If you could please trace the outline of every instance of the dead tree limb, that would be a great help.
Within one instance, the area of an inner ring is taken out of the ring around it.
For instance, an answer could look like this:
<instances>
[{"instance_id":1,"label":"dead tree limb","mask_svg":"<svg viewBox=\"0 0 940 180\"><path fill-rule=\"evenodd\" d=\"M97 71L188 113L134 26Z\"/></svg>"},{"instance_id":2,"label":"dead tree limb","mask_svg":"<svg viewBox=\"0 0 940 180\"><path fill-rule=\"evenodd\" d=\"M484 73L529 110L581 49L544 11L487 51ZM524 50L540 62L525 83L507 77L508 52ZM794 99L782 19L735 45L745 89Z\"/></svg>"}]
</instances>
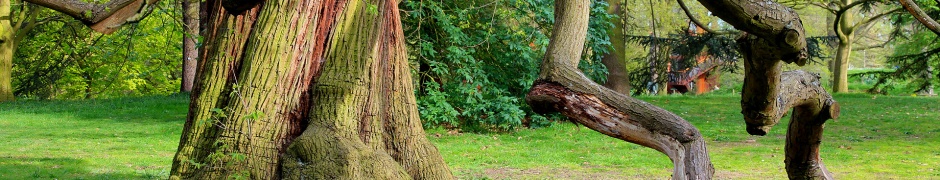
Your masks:
<instances>
[{"instance_id":1,"label":"dead tree limb","mask_svg":"<svg viewBox=\"0 0 940 180\"><path fill-rule=\"evenodd\" d=\"M793 112L787 134L785 164L790 179L833 179L831 175L820 160L819 151L825 120L839 117L839 105L820 85L818 75L801 71L782 72L781 67L782 63L796 63L802 66L806 61L806 43L801 22L797 14L791 9L770 1L744 0L721 0L717 1L699 0L708 8L725 21L748 33L738 39L739 50L744 57L745 77L741 103L748 133L754 135L764 135L792 108Z\"/></svg>"},{"instance_id":2,"label":"dead tree limb","mask_svg":"<svg viewBox=\"0 0 940 180\"><path fill-rule=\"evenodd\" d=\"M58 11L70 16L84 23L94 30L102 33L109 34L115 31L122 25L130 21L138 21L149 13L159 0L113 0L103 4L98 4L77 0L24 0L27 2L32 3Z\"/></svg>"},{"instance_id":3,"label":"dead tree limb","mask_svg":"<svg viewBox=\"0 0 940 180\"><path fill-rule=\"evenodd\" d=\"M536 81L525 99L538 113L557 111L590 128L609 136L655 149L669 156L674 164L673 179L710 179L714 172L701 134L695 127L676 115L658 107L613 91L591 81L576 68L581 55L587 31L589 0L557 0L555 5L556 11L556 23L549 48L541 66L540 79Z\"/></svg>"}]
</instances>

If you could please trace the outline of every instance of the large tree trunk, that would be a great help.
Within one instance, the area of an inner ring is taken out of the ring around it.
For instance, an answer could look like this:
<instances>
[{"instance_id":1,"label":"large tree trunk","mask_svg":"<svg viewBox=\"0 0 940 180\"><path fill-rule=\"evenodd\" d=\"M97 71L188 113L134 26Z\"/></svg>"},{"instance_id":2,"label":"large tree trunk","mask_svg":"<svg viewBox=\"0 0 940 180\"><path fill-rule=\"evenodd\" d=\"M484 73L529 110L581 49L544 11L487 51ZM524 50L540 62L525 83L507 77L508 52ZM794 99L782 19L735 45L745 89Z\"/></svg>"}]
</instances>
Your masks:
<instances>
[{"instance_id":1,"label":"large tree trunk","mask_svg":"<svg viewBox=\"0 0 940 180\"><path fill-rule=\"evenodd\" d=\"M14 30L12 26L11 9L11 4L10 0L0 0L0 17L7 17L5 18L0 18L0 102L15 100L14 99L11 81L12 76L12 61L15 50L14 47Z\"/></svg>"},{"instance_id":2,"label":"large tree trunk","mask_svg":"<svg viewBox=\"0 0 940 180\"><path fill-rule=\"evenodd\" d=\"M558 111L577 122L609 136L655 149L667 155L674 163L673 179L710 179L714 172L705 147L705 142L697 129L676 115L652 105L616 92L593 82L581 73L577 68L586 35L588 20L589 0L557 0L555 6L556 19L551 41L540 71L540 78L534 83L525 100L538 112Z\"/></svg>"},{"instance_id":3,"label":"large tree trunk","mask_svg":"<svg viewBox=\"0 0 940 180\"><path fill-rule=\"evenodd\" d=\"M454 179L437 150L426 138L417 115L396 1L291 0L287 1L244 2L208 1L209 17L202 60L189 114L171 173L171 179L214 179L240 177L255 179L302 179L306 178L329 179L352 179L369 178L392 179Z\"/></svg>"},{"instance_id":4,"label":"large tree trunk","mask_svg":"<svg viewBox=\"0 0 940 180\"><path fill-rule=\"evenodd\" d=\"M625 56L624 27L624 22L622 6L623 0L610 0L608 13L617 15L621 18L612 19L614 26L607 31L609 36L612 47L609 54L605 54L602 60L602 62L608 70L607 80L604 85L604 86L624 95L630 95L630 91L631 89L629 75L627 72L623 57Z\"/></svg>"},{"instance_id":5,"label":"large tree trunk","mask_svg":"<svg viewBox=\"0 0 940 180\"><path fill-rule=\"evenodd\" d=\"M184 11L183 16L184 25L183 46L183 55L181 87L180 92L191 92L193 89L193 83L195 79L199 52L198 49L197 44L200 28L200 0L182 0L182 6Z\"/></svg>"}]
</instances>

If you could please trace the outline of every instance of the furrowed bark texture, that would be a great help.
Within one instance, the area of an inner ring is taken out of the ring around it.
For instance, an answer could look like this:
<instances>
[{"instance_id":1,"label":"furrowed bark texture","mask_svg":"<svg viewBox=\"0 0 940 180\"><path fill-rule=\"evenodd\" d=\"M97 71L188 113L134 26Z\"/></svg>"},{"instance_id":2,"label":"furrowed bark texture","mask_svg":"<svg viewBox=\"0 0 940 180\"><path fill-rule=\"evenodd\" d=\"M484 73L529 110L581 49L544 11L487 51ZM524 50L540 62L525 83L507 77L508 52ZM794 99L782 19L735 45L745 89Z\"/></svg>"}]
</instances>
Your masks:
<instances>
[{"instance_id":1,"label":"furrowed bark texture","mask_svg":"<svg viewBox=\"0 0 940 180\"><path fill-rule=\"evenodd\" d=\"M720 18L749 33L738 39L739 50L745 59L745 81L742 93L742 107L748 134L765 135L790 108L794 109L787 135L785 164L790 179L833 179L822 163L819 157L819 146L821 142L823 125L826 120L837 118L839 114L839 105L820 85L818 75L800 71L782 72L781 66L784 62L802 65L806 62L804 55L793 56L795 48L805 53L805 43L793 43L797 40L804 41L803 30L798 15L790 9L769 1L754 2L731 1L709 1L701 0L712 12L742 7L752 14L770 15L783 18L762 18L758 16L752 18L748 15L721 13L717 14ZM773 33L776 28L789 28L789 30ZM790 24L786 26L772 26L776 24Z\"/></svg>"},{"instance_id":2,"label":"furrowed bark texture","mask_svg":"<svg viewBox=\"0 0 940 180\"><path fill-rule=\"evenodd\" d=\"M14 47L14 34L16 33L12 26L11 7L11 0L0 0L0 102L9 101L13 101L14 99L13 91L11 82L12 74L12 59L15 51Z\"/></svg>"},{"instance_id":3,"label":"furrowed bark texture","mask_svg":"<svg viewBox=\"0 0 940 180\"><path fill-rule=\"evenodd\" d=\"M323 75L314 89L313 102L316 106L311 111L311 123L303 134L290 146L282 166L284 172L296 172L284 178L294 179L454 179L437 150L426 138L417 115L416 102L411 80L396 1L350 1L346 8L354 9L339 17L338 34L341 38L334 39L329 49ZM369 4L378 4L379 14L368 10ZM362 20L373 21L367 23Z\"/></svg>"},{"instance_id":4,"label":"furrowed bark texture","mask_svg":"<svg viewBox=\"0 0 940 180\"><path fill-rule=\"evenodd\" d=\"M806 45L805 36L801 21L795 11L787 7L771 1L757 0L698 0L702 4L714 14L732 25L737 29L768 39L767 43L774 43L773 46L778 48L777 50L781 60L790 63L795 62L800 65L806 64Z\"/></svg>"},{"instance_id":5,"label":"furrowed bark texture","mask_svg":"<svg viewBox=\"0 0 940 180\"><path fill-rule=\"evenodd\" d=\"M182 0L183 14L184 29L185 31L183 35L183 52L182 75L180 92L192 92L196 73L199 53L197 45L198 38L200 34L200 0Z\"/></svg>"},{"instance_id":6,"label":"furrowed bark texture","mask_svg":"<svg viewBox=\"0 0 940 180\"><path fill-rule=\"evenodd\" d=\"M207 40L193 96L190 111L171 174L171 179L212 179L245 177L253 179L337 179L377 178L382 179L454 179L437 150L426 138L417 115L407 62L396 1L293 0L289 1L267 1L238 12L232 12L220 1L207 2L210 16L205 36Z\"/></svg>"},{"instance_id":7,"label":"furrowed bark texture","mask_svg":"<svg viewBox=\"0 0 940 180\"><path fill-rule=\"evenodd\" d=\"M218 179L222 178L243 177L270 179L278 177L279 156L289 142L301 132L305 124L304 120L309 104L306 99L309 87L318 71L322 60L311 54L323 42L315 37L317 24L308 17L315 11L306 9L315 7L297 1L273 1L263 7L258 6L240 15L230 15L216 2L209 2L211 16L207 33L207 39L200 79L194 91L192 104L172 171L171 178Z\"/></svg>"},{"instance_id":8,"label":"furrowed bark texture","mask_svg":"<svg viewBox=\"0 0 940 180\"><path fill-rule=\"evenodd\" d=\"M594 83L581 73L577 68L587 28L589 0L557 0L556 5L556 23L549 48L541 67L540 80L536 81L526 99L536 112L558 111L578 122L606 135L652 148L662 152L671 158L674 164L673 179L710 179L714 172L701 135L695 127L674 114L645 102L621 94Z\"/></svg>"}]
</instances>

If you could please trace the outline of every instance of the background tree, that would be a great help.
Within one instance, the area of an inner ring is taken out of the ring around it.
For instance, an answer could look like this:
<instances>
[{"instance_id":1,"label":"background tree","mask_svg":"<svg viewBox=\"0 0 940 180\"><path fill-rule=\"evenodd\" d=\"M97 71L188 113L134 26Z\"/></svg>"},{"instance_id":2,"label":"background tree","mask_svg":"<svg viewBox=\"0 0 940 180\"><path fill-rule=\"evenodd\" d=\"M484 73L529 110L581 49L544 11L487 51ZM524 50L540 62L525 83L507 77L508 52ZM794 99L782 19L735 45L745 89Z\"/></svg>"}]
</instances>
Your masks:
<instances>
[{"instance_id":1,"label":"background tree","mask_svg":"<svg viewBox=\"0 0 940 180\"><path fill-rule=\"evenodd\" d=\"M631 94L631 88L629 74L627 70L625 59L626 53L626 46L625 39L627 14L623 7L624 5L622 0L609 0L608 14L609 13L617 16L610 20L613 26L606 31L610 39L611 47L611 51L603 56L602 62L608 71L607 80L603 85L619 93L627 95Z\"/></svg>"},{"instance_id":2,"label":"background tree","mask_svg":"<svg viewBox=\"0 0 940 180\"><path fill-rule=\"evenodd\" d=\"M22 1L4 0L0 0L0 16L5 18L0 18L0 102L7 101L11 101L15 99L12 82L13 61L14 55L19 45L31 30L37 26L59 18L56 16L50 16L39 19L39 14L42 8Z\"/></svg>"},{"instance_id":3,"label":"background tree","mask_svg":"<svg viewBox=\"0 0 940 180\"><path fill-rule=\"evenodd\" d=\"M103 35L94 32L81 22L70 18L56 18L36 26L20 43L14 56L13 81L14 95L30 99L70 99L103 98L150 95L163 95L178 92L180 84L180 73L179 62L182 31L178 23L180 14L172 1L163 1L155 5L154 9L147 18L117 30L110 35ZM37 13L41 17L62 16L57 12L45 8Z\"/></svg>"},{"instance_id":4,"label":"background tree","mask_svg":"<svg viewBox=\"0 0 940 180\"><path fill-rule=\"evenodd\" d=\"M858 1L848 0L835 0L827 4L823 2L810 2L811 4L825 9L834 14L835 18L832 25L836 36L840 39L836 51L836 55L832 67L832 92L848 92L848 71L851 55L857 40L864 36L868 29L877 22L889 15L901 12L901 9L894 7L892 3L874 0L862 0ZM862 14L861 19L856 20L856 16Z\"/></svg>"},{"instance_id":5,"label":"background tree","mask_svg":"<svg viewBox=\"0 0 940 180\"><path fill-rule=\"evenodd\" d=\"M198 41L200 36L200 8L201 0L181 0L182 10L183 28L185 31L183 35L183 53L182 74L180 92L191 92L195 78L199 53Z\"/></svg>"},{"instance_id":6,"label":"background tree","mask_svg":"<svg viewBox=\"0 0 940 180\"><path fill-rule=\"evenodd\" d=\"M891 22L896 26L892 35L897 40L892 44L896 47L893 55L889 57L886 62L891 68L883 70L870 71L856 74L859 78L876 81L867 92L887 94L889 90L896 89L909 93L930 96L935 95L932 89L939 79L940 73L933 68L940 66L940 59L938 47L935 42L940 32L940 27L933 17L940 17L940 12L935 8L920 9L918 3L930 7L937 6L937 1L916 1L905 0L900 3L908 13L897 14L891 17Z\"/></svg>"},{"instance_id":7,"label":"background tree","mask_svg":"<svg viewBox=\"0 0 940 180\"><path fill-rule=\"evenodd\" d=\"M556 115L541 116L535 113L522 100L531 83L537 77L538 67L551 33L554 20L552 0L499 0L495 1L481 0L447 2L429 1L404 1L399 5L405 11L403 22L413 64L416 70L419 110L426 127L440 126L468 131L506 131L526 127L544 127L561 118ZM603 82L607 75L601 60L611 50L607 30L611 25L606 2L594 0L589 12L592 22L589 26L585 58L580 66L592 79Z\"/></svg>"}]
</instances>

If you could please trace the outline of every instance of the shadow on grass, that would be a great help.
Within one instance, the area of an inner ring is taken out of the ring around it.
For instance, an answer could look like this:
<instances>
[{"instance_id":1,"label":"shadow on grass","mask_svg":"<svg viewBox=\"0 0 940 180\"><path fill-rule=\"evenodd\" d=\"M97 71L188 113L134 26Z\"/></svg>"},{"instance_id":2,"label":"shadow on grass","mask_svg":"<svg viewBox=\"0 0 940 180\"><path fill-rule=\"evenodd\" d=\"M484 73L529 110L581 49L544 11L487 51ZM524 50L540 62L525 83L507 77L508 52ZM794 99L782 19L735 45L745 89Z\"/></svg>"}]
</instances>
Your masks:
<instances>
[{"instance_id":1,"label":"shadow on grass","mask_svg":"<svg viewBox=\"0 0 940 180\"><path fill-rule=\"evenodd\" d=\"M76 117L80 120L94 120L96 121L107 120L117 121L125 123L142 123L181 122L185 121L189 100L189 94L176 94L168 96L130 97L125 98L82 100L20 100L12 102L0 103L0 112L9 113L32 114L59 115L67 115Z\"/></svg>"},{"instance_id":2,"label":"shadow on grass","mask_svg":"<svg viewBox=\"0 0 940 180\"><path fill-rule=\"evenodd\" d=\"M166 174L160 173L153 174L143 173L131 174L112 172L93 172L89 169L86 161L78 159L66 158L28 158L0 157L0 179L158 179L165 178Z\"/></svg>"}]
</instances>

